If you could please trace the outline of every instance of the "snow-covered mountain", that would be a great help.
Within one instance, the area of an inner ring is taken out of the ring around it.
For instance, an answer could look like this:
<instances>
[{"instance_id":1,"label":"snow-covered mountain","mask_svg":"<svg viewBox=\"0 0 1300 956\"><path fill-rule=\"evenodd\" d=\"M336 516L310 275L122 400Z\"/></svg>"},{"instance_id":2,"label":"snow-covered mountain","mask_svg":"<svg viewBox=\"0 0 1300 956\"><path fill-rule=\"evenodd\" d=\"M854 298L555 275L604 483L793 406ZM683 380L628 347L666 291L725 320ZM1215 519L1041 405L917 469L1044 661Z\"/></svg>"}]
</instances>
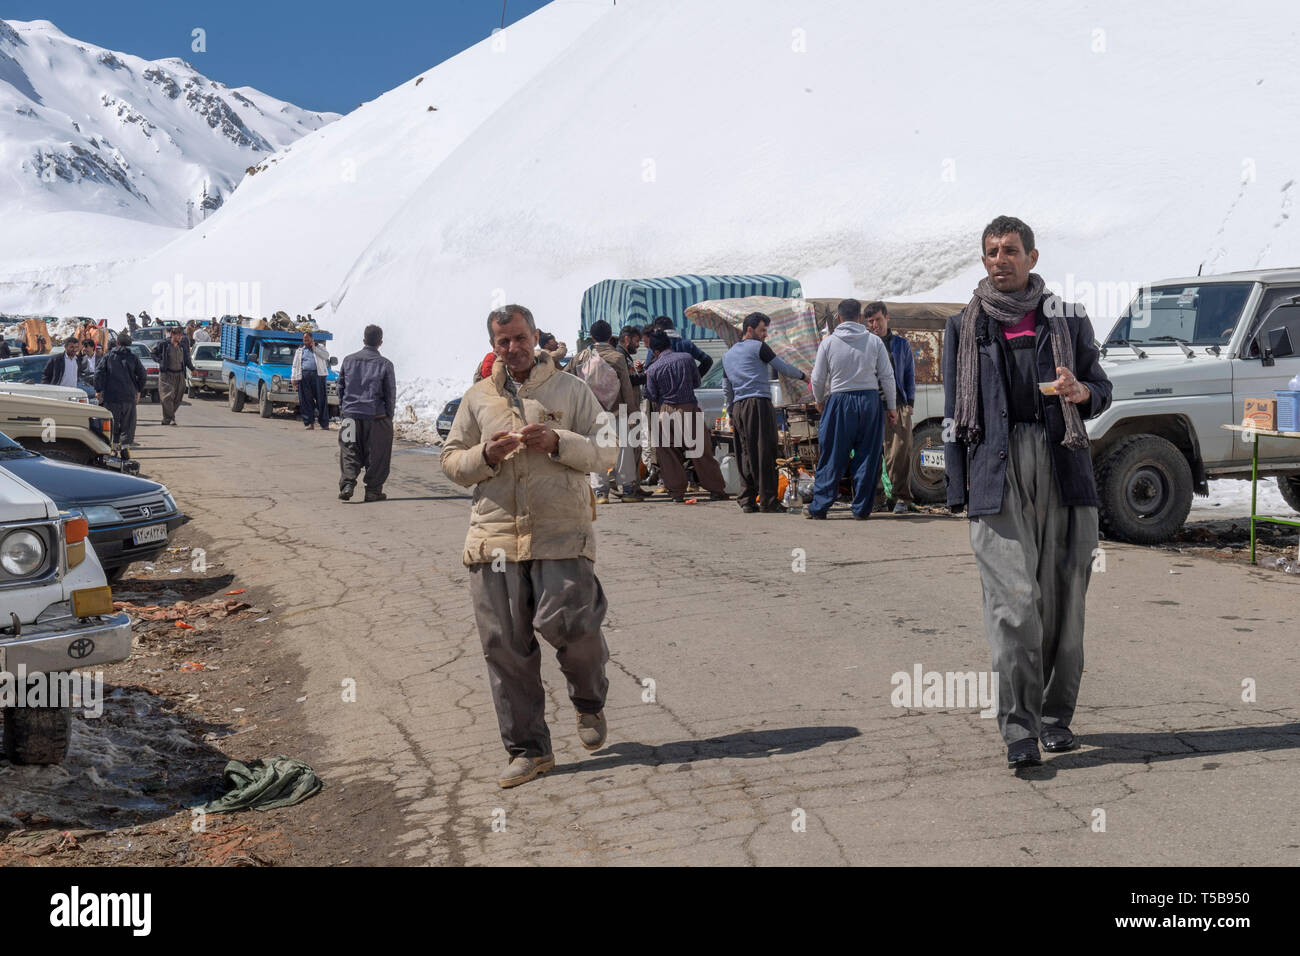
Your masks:
<instances>
[{"instance_id":1,"label":"snow-covered mountain","mask_svg":"<svg viewBox=\"0 0 1300 956\"><path fill-rule=\"evenodd\" d=\"M222 206L250 168L305 135L337 119L337 114L309 112L248 87L232 88L207 78L182 59L150 61L69 38L48 21L0 21L0 213L9 225L0 241L0 307L25 304L8 300L27 296L29 307L62 293L60 286L85 267L134 257L160 246Z\"/></svg>"},{"instance_id":2,"label":"snow-covered mountain","mask_svg":"<svg viewBox=\"0 0 1300 956\"><path fill-rule=\"evenodd\" d=\"M1009 0L995 12L958 0L895 4L842 0L628 0L615 4L559 0L276 154L204 223L117 276L67 297L72 312L112 315L150 302L153 285L176 274L199 284L242 282L259 288L263 311L315 312L348 349L368 321L382 323L401 381L422 386L427 409L463 385L486 345L482 319L491 305L515 300L531 306L543 327L572 339L583 288L602 278L687 272L781 272L801 278L807 294L966 299L978 276L978 231L997 213L1020 215L1038 231L1042 274L1091 306L1103 326L1143 279L1300 263L1300 227L1293 213L1300 175L1300 128L1289 122L1300 96L1295 60L1300 10L1291 0L1151 2Z\"/></svg>"}]
</instances>

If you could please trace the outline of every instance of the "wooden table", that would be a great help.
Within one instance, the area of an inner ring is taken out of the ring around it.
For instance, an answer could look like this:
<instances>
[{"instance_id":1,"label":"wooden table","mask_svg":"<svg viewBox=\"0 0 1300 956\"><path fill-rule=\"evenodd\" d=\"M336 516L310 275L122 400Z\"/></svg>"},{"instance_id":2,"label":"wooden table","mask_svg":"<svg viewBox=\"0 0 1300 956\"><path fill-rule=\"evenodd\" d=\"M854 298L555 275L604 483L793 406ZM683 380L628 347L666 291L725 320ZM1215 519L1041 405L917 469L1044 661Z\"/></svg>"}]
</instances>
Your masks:
<instances>
[{"instance_id":1,"label":"wooden table","mask_svg":"<svg viewBox=\"0 0 1300 956\"><path fill-rule=\"evenodd\" d=\"M1300 521L1257 515L1257 506L1258 441L1260 436L1281 438L1300 439L1300 432L1285 432L1274 430L1263 430L1230 424L1221 426L1228 430L1252 435L1252 487L1250 529L1250 560L1253 565L1256 561L1256 524L1260 522L1278 524L1300 528Z\"/></svg>"}]
</instances>

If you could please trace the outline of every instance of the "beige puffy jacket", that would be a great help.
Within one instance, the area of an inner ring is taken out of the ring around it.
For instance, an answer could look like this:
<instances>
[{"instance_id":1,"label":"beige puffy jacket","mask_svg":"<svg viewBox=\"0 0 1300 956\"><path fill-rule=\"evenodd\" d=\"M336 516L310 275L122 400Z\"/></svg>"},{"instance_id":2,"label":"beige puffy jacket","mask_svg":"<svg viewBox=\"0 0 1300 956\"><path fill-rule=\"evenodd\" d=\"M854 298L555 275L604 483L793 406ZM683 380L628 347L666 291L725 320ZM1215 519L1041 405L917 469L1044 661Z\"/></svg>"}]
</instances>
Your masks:
<instances>
[{"instance_id":1,"label":"beige puffy jacket","mask_svg":"<svg viewBox=\"0 0 1300 956\"><path fill-rule=\"evenodd\" d=\"M494 561L494 551L500 548L509 562L539 559L595 558L594 500L586 475L607 470L615 464L618 450L615 438L597 443L597 436L608 427L609 417L584 381L559 371L548 353L542 353L515 400L505 388L506 363L496 362L491 376L473 385L464 395L441 453L442 468L451 481L474 490L471 520L462 560L467 566ZM559 449L553 456L526 448L494 468L482 456L486 441L500 431L518 431L533 422L553 427L559 437Z\"/></svg>"}]
</instances>

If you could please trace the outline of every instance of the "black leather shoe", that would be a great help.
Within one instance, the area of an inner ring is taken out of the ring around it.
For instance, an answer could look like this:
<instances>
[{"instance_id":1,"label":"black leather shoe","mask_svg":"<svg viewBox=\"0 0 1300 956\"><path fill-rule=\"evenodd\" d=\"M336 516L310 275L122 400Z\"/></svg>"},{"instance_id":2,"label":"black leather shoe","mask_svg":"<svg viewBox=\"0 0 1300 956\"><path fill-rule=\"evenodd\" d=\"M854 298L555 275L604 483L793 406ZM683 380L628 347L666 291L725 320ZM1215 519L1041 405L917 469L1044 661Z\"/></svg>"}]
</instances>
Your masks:
<instances>
[{"instance_id":1,"label":"black leather shoe","mask_svg":"<svg viewBox=\"0 0 1300 956\"><path fill-rule=\"evenodd\" d=\"M368 503L371 502L377 502L386 500L386 494L382 492L374 493L367 492L364 498L364 502Z\"/></svg>"},{"instance_id":2,"label":"black leather shoe","mask_svg":"<svg viewBox=\"0 0 1300 956\"><path fill-rule=\"evenodd\" d=\"M1025 739L1012 744L1008 749L1008 768L1014 770L1041 765L1041 757L1037 741L1032 739Z\"/></svg>"},{"instance_id":3,"label":"black leather shoe","mask_svg":"<svg viewBox=\"0 0 1300 956\"><path fill-rule=\"evenodd\" d=\"M1075 736L1068 727L1059 725L1044 728L1039 736L1044 750L1053 753L1067 752L1076 749L1078 745Z\"/></svg>"},{"instance_id":4,"label":"black leather shoe","mask_svg":"<svg viewBox=\"0 0 1300 956\"><path fill-rule=\"evenodd\" d=\"M746 514L751 514L756 513L758 509L752 504L742 504L740 507L742 512Z\"/></svg>"},{"instance_id":5,"label":"black leather shoe","mask_svg":"<svg viewBox=\"0 0 1300 956\"><path fill-rule=\"evenodd\" d=\"M350 482L341 485L339 493L339 499L346 501L351 500L355 490L355 484Z\"/></svg>"},{"instance_id":6,"label":"black leather shoe","mask_svg":"<svg viewBox=\"0 0 1300 956\"><path fill-rule=\"evenodd\" d=\"M759 510L763 513L771 513L778 514L787 513L788 509L781 503L777 503L768 507L764 507Z\"/></svg>"}]
</instances>

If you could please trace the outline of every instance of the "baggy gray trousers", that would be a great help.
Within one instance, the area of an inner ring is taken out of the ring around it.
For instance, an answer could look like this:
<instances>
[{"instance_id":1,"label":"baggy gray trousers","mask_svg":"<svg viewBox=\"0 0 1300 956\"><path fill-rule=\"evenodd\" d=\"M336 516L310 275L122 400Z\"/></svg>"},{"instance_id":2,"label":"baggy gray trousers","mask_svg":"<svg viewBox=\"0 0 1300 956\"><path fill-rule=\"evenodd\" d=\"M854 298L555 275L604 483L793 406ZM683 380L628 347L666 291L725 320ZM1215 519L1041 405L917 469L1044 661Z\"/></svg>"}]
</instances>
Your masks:
<instances>
[{"instance_id":1,"label":"baggy gray trousers","mask_svg":"<svg viewBox=\"0 0 1300 956\"><path fill-rule=\"evenodd\" d=\"M1046 434L1040 424L1015 424L1010 436L1003 506L998 515L972 517L970 524L971 545L981 574L985 630L992 652L992 668L999 676L998 726L1007 744L1039 737L1043 725L1069 725L1074 713L1084 665L1083 644L1085 597L1098 540L1097 508L1089 506L1063 506L1054 477Z\"/></svg>"},{"instance_id":2,"label":"baggy gray trousers","mask_svg":"<svg viewBox=\"0 0 1300 956\"><path fill-rule=\"evenodd\" d=\"M608 687L605 665L610 655L601 629L608 602L588 557L504 563L503 569L495 572L487 562L470 566L471 594L502 740L510 756L541 756L553 753L545 717L546 698L541 676L539 635L556 649L558 663L567 681L569 698L580 713L597 713L604 708Z\"/></svg>"}]
</instances>

